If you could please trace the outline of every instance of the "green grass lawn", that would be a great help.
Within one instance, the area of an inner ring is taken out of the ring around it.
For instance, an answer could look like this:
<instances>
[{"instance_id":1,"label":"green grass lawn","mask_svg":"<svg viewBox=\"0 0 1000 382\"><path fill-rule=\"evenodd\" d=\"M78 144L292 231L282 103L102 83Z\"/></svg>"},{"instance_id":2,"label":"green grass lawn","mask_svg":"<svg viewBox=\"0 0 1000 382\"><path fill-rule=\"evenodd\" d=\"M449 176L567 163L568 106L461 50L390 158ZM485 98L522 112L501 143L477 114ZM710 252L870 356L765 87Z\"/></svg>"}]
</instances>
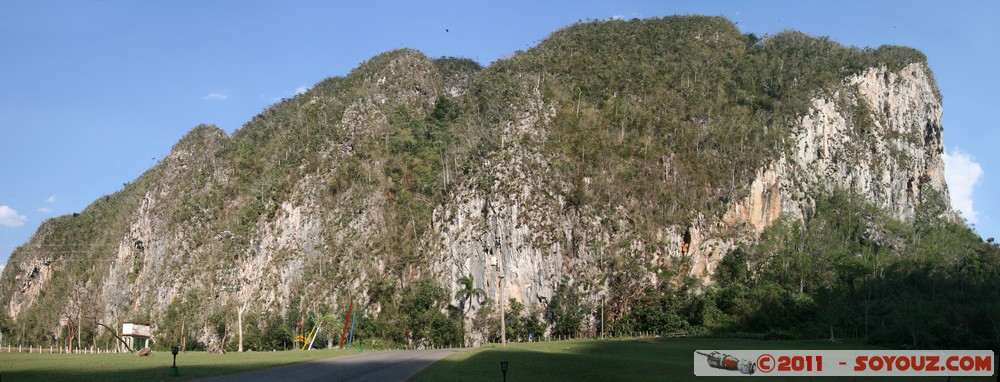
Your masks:
<instances>
[{"instance_id":1,"label":"green grass lawn","mask_svg":"<svg viewBox=\"0 0 1000 382\"><path fill-rule=\"evenodd\" d=\"M584 339L565 341L508 344L506 349L492 345L455 354L428 367L414 377L412 381L501 381L500 360L509 360L508 381L516 381L728 381L730 377L697 377L693 376L693 350L735 350L739 349L812 350L880 349L858 343L832 343L825 341L773 341L730 339L670 338L669 339L599 340ZM0 353L0 381L180 381L359 353L355 350L329 350L232 353L224 355L214 355L201 352L189 352L178 355L179 377L169 377L172 355L161 351L150 357L138 357L132 354L95 354ZM995 381L996 376L977 378L952 378L951 381ZM912 381L946 381L946 378L917 377L908 379ZM811 378L776 377L770 379L784 381L817 379ZM821 381L848 381L857 379L845 378L822 378ZM896 378L873 378L884 382Z\"/></svg>"},{"instance_id":2,"label":"green grass lawn","mask_svg":"<svg viewBox=\"0 0 1000 382\"><path fill-rule=\"evenodd\" d=\"M825 341L775 341L728 339L672 338L668 339L614 340L600 340L584 339L567 341L509 344L506 349L492 345L453 355L430 366L415 376L411 381L501 381L500 360L509 360L508 381L711 381L732 381L732 377L696 377L693 373L693 351L698 350L729 350L752 349L787 350L831 350L876 349L880 348L852 342L832 343ZM832 381L849 381L858 379L846 377L771 377L777 381L809 380ZM976 378L952 378L951 381L995 381L995 377ZM948 378L917 377L908 379L914 381L944 381ZM885 381L901 379L880 377L871 379Z\"/></svg>"},{"instance_id":3,"label":"green grass lawn","mask_svg":"<svg viewBox=\"0 0 1000 382\"><path fill-rule=\"evenodd\" d=\"M27 381L182 381L197 378L245 371L358 353L354 350L327 350L230 353L223 355L210 354L203 352L189 352L178 354L177 361L180 377L170 377L169 373L173 358L169 352L158 352L150 357L139 357L130 353L110 354L96 354L0 353L0 382Z\"/></svg>"}]
</instances>

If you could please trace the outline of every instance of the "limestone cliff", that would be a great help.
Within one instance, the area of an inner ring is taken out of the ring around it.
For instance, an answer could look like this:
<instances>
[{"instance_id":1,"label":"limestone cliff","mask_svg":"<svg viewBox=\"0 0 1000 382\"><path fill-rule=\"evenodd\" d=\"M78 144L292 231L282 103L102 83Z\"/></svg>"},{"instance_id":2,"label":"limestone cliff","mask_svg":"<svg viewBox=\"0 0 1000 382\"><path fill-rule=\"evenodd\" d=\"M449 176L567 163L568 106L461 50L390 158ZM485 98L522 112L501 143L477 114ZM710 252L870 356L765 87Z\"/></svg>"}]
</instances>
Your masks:
<instances>
[{"instance_id":1,"label":"limestone cliff","mask_svg":"<svg viewBox=\"0 0 1000 382\"><path fill-rule=\"evenodd\" d=\"M175 319L189 316L200 343L217 347L228 316L300 317L341 311L354 300L365 316L387 314L393 299L415 279L431 278L448 290L456 307L457 279L470 274L490 299L512 298L542 310L564 284L593 302L606 298L612 315L623 315L645 286L682 282L686 275L708 285L719 260L736 246L754 242L758 234L782 214L806 217L823 191L850 189L900 220L911 219L925 192L948 193L943 179L941 103L927 65L912 51L885 59L879 51L859 51L800 35L760 42L719 18L678 17L659 20L615 21L577 25L558 32L537 47L484 69L468 60L428 58L412 49L379 54L344 77L327 79L300 96L273 105L230 136L216 127L200 126L183 138L163 161L117 193L100 199L81 213L50 220L9 259L0 284L4 312L13 319L38 323L38 337L56 336L73 316L111 323L132 320L158 321L157 331L176 336ZM802 77L791 64L820 65L794 55L801 47L840 52L854 61L835 61L811 72L820 80Z\"/></svg>"},{"instance_id":2,"label":"limestone cliff","mask_svg":"<svg viewBox=\"0 0 1000 382\"><path fill-rule=\"evenodd\" d=\"M949 193L943 178L941 104L924 64L911 64L895 72L881 66L847 78L825 96L812 99L808 113L795 121L788 143L790 150L773 163L758 169L749 187L749 196L730 204L722 218L699 215L687 225L664 227L657 233L658 243L648 243L604 229L604 222L627 220L624 216L598 214L593 211L566 211L566 203L556 191L567 185L546 184L544 157L520 152L517 146L502 151L494 161L485 162L480 170L497 178L479 189L469 184L450 203L436 210L435 228L441 243L435 269L445 279L455 279L469 273L482 282L491 298L498 298L497 283L503 275L504 294L530 303L550 298L564 276L596 280L602 256L636 256L651 264L668 265L688 258L687 273L710 283L712 271L720 259L737 244L754 240L755 235L785 213L802 218L814 204L813 196L839 188L853 190L900 220L911 219L923 192ZM521 130L544 130L544 114L521 119L516 125L533 127ZM541 166L526 166L525 161L543 162ZM571 243L572 248L563 248L560 243ZM509 187L502 179L519 187Z\"/></svg>"}]
</instances>

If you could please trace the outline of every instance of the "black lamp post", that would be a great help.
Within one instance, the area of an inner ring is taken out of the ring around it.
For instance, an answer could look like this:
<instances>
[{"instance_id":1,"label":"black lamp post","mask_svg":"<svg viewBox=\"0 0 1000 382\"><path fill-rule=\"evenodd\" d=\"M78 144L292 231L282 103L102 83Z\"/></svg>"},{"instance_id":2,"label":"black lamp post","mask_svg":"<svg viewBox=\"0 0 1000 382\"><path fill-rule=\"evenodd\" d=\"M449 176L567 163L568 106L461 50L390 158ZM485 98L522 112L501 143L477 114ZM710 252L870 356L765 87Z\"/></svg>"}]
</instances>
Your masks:
<instances>
[{"instance_id":1,"label":"black lamp post","mask_svg":"<svg viewBox=\"0 0 1000 382\"><path fill-rule=\"evenodd\" d=\"M506 373L508 369L508 362L507 360L503 360L500 362L501 368L501 370L503 374L504 382L506 382Z\"/></svg>"},{"instance_id":2,"label":"black lamp post","mask_svg":"<svg viewBox=\"0 0 1000 382\"><path fill-rule=\"evenodd\" d=\"M173 365L171 369L170 374L172 376L179 376L179 372L176 365L176 356L177 356L180 349L180 346L173 346L172 348L173 360Z\"/></svg>"}]
</instances>

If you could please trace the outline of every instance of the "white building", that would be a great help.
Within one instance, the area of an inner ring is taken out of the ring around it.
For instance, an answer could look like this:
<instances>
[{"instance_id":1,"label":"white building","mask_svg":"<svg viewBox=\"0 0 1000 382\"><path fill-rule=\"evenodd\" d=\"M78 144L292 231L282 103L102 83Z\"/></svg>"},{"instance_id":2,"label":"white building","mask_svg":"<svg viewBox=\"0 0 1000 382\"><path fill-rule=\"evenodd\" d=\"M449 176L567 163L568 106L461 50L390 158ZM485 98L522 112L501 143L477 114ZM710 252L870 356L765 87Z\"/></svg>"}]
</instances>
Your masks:
<instances>
[{"instance_id":1,"label":"white building","mask_svg":"<svg viewBox=\"0 0 1000 382\"><path fill-rule=\"evenodd\" d=\"M132 349L137 350L149 346L151 342L151 323L125 322L122 326L122 336Z\"/></svg>"}]
</instances>

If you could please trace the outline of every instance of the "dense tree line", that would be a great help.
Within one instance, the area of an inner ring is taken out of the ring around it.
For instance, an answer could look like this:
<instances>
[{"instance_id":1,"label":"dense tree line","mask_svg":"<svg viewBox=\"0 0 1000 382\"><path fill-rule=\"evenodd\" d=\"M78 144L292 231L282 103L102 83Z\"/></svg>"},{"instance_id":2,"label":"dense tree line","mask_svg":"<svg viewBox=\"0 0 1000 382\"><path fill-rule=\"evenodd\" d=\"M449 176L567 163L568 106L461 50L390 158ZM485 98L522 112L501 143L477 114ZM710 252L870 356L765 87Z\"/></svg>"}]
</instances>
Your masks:
<instances>
[{"instance_id":1,"label":"dense tree line","mask_svg":"<svg viewBox=\"0 0 1000 382\"><path fill-rule=\"evenodd\" d=\"M941 349L995 349L1000 347L1000 326L997 317L1000 312L1000 247L991 239L984 241L963 224L949 217L944 200L933 194L920 206L913 222L898 222L851 193L839 191L818 199L816 209L803 222L786 215L765 230L757 245L732 250L721 262L715 274L715 283L701 292L684 286L677 288L666 284L647 289L643 300L623 319L610 323L617 330L753 336L778 339L807 338L860 339L876 344L898 348Z\"/></svg>"}]
</instances>

